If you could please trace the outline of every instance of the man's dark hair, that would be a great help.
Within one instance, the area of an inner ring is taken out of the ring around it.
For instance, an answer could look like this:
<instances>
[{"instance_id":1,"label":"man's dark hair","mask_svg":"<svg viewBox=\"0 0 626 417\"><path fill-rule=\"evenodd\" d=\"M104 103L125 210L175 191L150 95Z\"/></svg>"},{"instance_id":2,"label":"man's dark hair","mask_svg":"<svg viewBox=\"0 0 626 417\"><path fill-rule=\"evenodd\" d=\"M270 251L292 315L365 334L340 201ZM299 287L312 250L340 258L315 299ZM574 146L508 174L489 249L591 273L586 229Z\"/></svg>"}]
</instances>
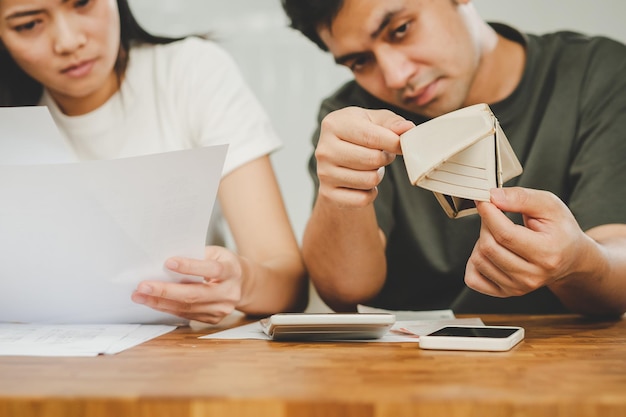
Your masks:
<instances>
[{"instance_id":1,"label":"man's dark hair","mask_svg":"<svg viewBox=\"0 0 626 417\"><path fill-rule=\"evenodd\" d=\"M337 15L342 7L344 2L343 0L281 0L283 8L285 12L290 20L290 27L294 28L302 33L324 51L328 51L328 48L321 39L318 34L318 29L323 27L330 28L333 20Z\"/></svg>"},{"instance_id":2,"label":"man's dark hair","mask_svg":"<svg viewBox=\"0 0 626 417\"><path fill-rule=\"evenodd\" d=\"M0 40L0 106L15 106L36 105L40 100L43 90L43 86L24 72L15 62ZM132 44L146 43L151 44L162 44L171 42L177 39L151 35L142 28L134 17L126 0L117 0L120 19L120 48L114 69L120 81L128 63L128 52Z\"/></svg>"}]
</instances>

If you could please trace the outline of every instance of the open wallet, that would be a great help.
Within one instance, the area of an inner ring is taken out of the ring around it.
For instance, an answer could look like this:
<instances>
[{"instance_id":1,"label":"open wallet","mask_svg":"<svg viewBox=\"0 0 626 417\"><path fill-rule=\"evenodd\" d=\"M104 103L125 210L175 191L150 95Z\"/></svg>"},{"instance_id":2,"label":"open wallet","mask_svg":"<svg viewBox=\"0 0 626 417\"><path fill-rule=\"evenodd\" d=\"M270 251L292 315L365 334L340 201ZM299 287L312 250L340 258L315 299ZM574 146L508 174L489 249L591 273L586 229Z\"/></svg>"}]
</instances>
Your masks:
<instances>
[{"instance_id":1,"label":"open wallet","mask_svg":"<svg viewBox=\"0 0 626 417\"><path fill-rule=\"evenodd\" d=\"M405 164L409 179L412 184L432 191L449 218L459 218L477 212L474 201L490 201L490 188L501 188L505 182L521 174L523 170L498 121L487 104L476 104L440 116L418 125L401 135L400 140Z\"/></svg>"}]
</instances>

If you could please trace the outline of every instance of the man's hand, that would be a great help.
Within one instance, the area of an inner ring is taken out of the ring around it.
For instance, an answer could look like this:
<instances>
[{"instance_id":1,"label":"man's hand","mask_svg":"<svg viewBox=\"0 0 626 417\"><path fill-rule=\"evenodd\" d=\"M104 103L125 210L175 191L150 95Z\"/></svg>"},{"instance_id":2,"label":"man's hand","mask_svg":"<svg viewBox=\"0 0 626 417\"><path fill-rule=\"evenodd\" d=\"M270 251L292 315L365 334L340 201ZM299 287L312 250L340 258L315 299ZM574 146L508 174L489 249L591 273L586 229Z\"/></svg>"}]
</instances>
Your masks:
<instances>
[{"instance_id":1,"label":"man's hand","mask_svg":"<svg viewBox=\"0 0 626 417\"><path fill-rule=\"evenodd\" d=\"M581 273L588 267L588 254L597 252L596 243L582 231L567 206L553 194L548 192L517 187L497 189L491 190L491 202L477 202L478 211L482 221L480 235L466 268L465 281L468 286L482 293L499 297L506 297L523 295L544 286L550 285L561 279ZM517 225L505 216L502 211L522 213L525 226Z\"/></svg>"},{"instance_id":2,"label":"man's hand","mask_svg":"<svg viewBox=\"0 0 626 417\"><path fill-rule=\"evenodd\" d=\"M326 116L322 122L319 141L315 153L317 161L317 172L320 182L319 193L320 197L327 199L342 207L365 207L377 197L377 186L384 176L384 167L392 162L397 154L401 154L399 135L412 128L414 124L387 110L371 110L352 107L335 111Z\"/></svg>"}]
</instances>

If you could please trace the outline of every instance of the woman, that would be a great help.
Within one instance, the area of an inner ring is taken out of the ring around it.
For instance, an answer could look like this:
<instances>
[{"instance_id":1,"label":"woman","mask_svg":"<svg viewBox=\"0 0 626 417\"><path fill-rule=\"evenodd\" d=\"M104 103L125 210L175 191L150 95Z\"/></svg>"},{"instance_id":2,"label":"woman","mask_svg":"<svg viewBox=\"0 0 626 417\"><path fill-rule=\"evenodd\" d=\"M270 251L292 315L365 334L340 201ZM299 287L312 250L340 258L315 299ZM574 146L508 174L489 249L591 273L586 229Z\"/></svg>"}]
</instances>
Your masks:
<instances>
[{"instance_id":1,"label":"woman","mask_svg":"<svg viewBox=\"0 0 626 417\"><path fill-rule=\"evenodd\" d=\"M166 260L165 267L182 274L205 277L205 283L141 282L131 297L135 302L188 319L215 324L235 309L250 315L264 315L281 311L300 311L305 306L307 289L304 270L297 243L288 219L269 157L280 144L265 114L244 83L231 58L213 42L195 37L177 40L152 36L141 28L132 15L126 0L0 0L0 106L46 105L79 158L85 160L117 158L225 143L229 146L218 196L219 205L237 246L237 254L216 243L220 242L213 219L209 239L215 246L207 246L205 260L174 258Z\"/></svg>"}]
</instances>

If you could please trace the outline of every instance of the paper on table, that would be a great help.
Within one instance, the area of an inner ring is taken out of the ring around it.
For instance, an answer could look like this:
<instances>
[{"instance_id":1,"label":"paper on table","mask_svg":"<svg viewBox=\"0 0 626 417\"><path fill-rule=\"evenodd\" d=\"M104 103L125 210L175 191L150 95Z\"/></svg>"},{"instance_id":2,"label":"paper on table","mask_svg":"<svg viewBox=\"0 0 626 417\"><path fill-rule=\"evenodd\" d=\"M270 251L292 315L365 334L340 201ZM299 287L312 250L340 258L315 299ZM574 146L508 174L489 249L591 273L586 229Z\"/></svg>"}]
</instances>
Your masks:
<instances>
[{"instance_id":1,"label":"paper on table","mask_svg":"<svg viewBox=\"0 0 626 417\"><path fill-rule=\"evenodd\" d=\"M379 339L357 340L352 339L348 340L339 339L335 341L358 342L419 342L419 335L426 334L446 325L458 324L471 325L482 325L484 324L480 318L449 318L445 319L404 320L396 322L389 332ZM272 340L264 333L259 320L255 322L210 334L198 337L201 339L220 339L224 340L245 339ZM427 312L422 312L426 315Z\"/></svg>"},{"instance_id":2,"label":"paper on table","mask_svg":"<svg viewBox=\"0 0 626 417\"><path fill-rule=\"evenodd\" d=\"M202 336L198 337L200 339L250 339L271 340L263 331L259 320L251 323L220 331Z\"/></svg>"},{"instance_id":3,"label":"paper on table","mask_svg":"<svg viewBox=\"0 0 626 417\"><path fill-rule=\"evenodd\" d=\"M361 305L357 305L357 311L360 313L388 313L396 315L396 320L433 320L454 319L455 315L451 309L435 310L405 311L407 310L390 310Z\"/></svg>"},{"instance_id":4,"label":"paper on table","mask_svg":"<svg viewBox=\"0 0 626 417\"><path fill-rule=\"evenodd\" d=\"M271 340L269 336L264 333L259 320L255 322L251 323L226 330L198 337L201 339L212 339L229 340L246 339ZM389 333L378 339L356 340L357 339L344 340L347 342L416 342L417 340L413 337L395 333ZM335 340L339 342L343 340Z\"/></svg>"},{"instance_id":5,"label":"paper on table","mask_svg":"<svg viewBox=\"0 0 626 417\"><path fill-rule=\"evenodd\" d=\"M483 326L484 324L480 318L453 318L455 319L431 320L415 320L397 321L390 330L389 333L396 335L408 336L412 338L416 341L419 341L419 336L428 334L444 326L451 325L464 325Z\"/></svg>"},{"instance_id":6,"label":"paper on table","mask_svg":"<svg viewBox=\"0 0 626 417\"><path fill-rule=\"evenodd\" d=\"M113 342L103 353L106 354L115 354L133 347L174 330L178 326L166 325L155 325L139 325L137 328L118 340Z\"/></svg>"},{"instance_id":7,"label":"paper on table","mask_svg":"<svg viewBox=\"0 0 626 417\"><path fill-rule=\"evenodd\" d=\"M139 282L145 279L177 281L182 278L165 269L162 263L171 256L203 257L206 234L220 179L227 145L209 147L112 160L62 164L18 166L0 165L0 194L3 200L0 209L0 321L10 322L61 323L180 323L181 319L131 302L130 295Z\"/></svg>"},{"instance_id":8,"label":"paper on table","mask_svg":"<svg viewBox=\"0 0 626 417\"><path fill-rule=\"evenodd\" d=\"M390 313L396 315L396 322L385 337L388 341L406 341L419 342L419 336L430 333L446 325L485 325L480 318L456 318L452 309L434 310L408 311L388 310L361 305L357 305L357 310L361 313ZM398 338L396 340L391 339Z\"/></svg>"},{"instance_id":9,"label":"paper on table","mask_svg":"<svg viewBox=\"0 0 626 417\"><path fill-rule=\"evenodd\" d=\"M115 354L151 339L174 330L177 326L124 324L110 325L56 325L0 323L0 356L41 356L56 357L85 356L89 357L101 354Z\"/></svg>"}]
</instances>

